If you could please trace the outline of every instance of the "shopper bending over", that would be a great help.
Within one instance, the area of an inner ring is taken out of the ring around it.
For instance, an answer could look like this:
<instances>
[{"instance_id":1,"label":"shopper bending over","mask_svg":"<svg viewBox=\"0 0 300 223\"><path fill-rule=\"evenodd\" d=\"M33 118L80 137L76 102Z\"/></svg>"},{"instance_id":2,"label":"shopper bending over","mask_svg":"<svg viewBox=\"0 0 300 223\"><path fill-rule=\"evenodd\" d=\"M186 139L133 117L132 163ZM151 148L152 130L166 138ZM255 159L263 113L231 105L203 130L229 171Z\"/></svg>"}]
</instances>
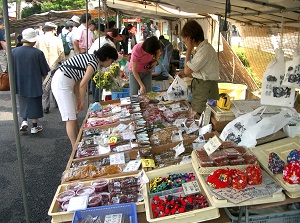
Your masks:
<instances>
[{"instance_id":1,"label":"shopper bending over","mask_svg":"<svg viewBox=\"0 0 300 223\"><path fill-rule=\"evenodd\" d=\"M204 33L202 27L194 20L189 20L184 26L181 31L181 35L183 38L187 46L186 55L184 66L184 71L176 73L181 77L192 77L193 79L191 84L192 98L192 107L195 112L202 113L205 109L207 100L211 99L218 100L219 98L218 82L220 74L219 71L219 63L216 51L214 49L208 42L204 37ZM192 60L191 59L192 50L195 48L196 46L195 53Z\"/></svg>"},{"instance_id":2,"label":"shopper bending over","mask_svg":"<svg viewBox=\"0 0 300 223\"><path fill-rule=\"evenodd\" d=\"M95 72L102 67L108 67L119 57L115 48L107 44L102 47L96 51L92 54L80 54L69 59L64 62L55 73L52 80L51 86L59 108L63 121L66 121L66 129L67 133L72 145L72 148L74 148L75 143L79 130L77 118L77 111L83 110L86 96L86 91L88 83L91 78Z\"/></svg>"},{"instance_id":3,"label":"shopper bending over","mask_svg":"<svg viewBox=\"0 0 300 223\"><path fill-rule=\"evenodd\" d=\"M136 44L132 50L129 68L130 72L129 80L130 86L130 95L136 95L140 90L140 94L144 94L152 90L152 74L151 76L152 71L157 64L161 53L160 50L160 44L158 38L154 36L145 40L144 42Z\"/></svg>"}]
</instances>

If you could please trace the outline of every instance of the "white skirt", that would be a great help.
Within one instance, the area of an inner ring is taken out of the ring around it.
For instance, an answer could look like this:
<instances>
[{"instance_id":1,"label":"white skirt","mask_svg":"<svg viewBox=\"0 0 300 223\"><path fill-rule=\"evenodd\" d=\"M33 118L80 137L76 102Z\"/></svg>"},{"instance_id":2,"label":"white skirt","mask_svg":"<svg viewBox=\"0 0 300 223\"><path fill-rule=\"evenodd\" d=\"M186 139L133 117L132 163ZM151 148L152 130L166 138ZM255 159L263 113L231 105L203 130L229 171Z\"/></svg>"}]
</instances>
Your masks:
<instances>
[{"instance_id":1,"label":"white skirt","mask_svg":"<svg viewBox=\"0 0 300 223\"><path fill-rule=\"evenodd\" d=\"M71 79L64 75L64 72L59 69L55 72L55 73L52 79L51 86L52 91L58 105L60 113L61 113L62 121L75 120L77 119L77 109L75 93L74 92L75 80Z\"/></svg>"}]
</instances>

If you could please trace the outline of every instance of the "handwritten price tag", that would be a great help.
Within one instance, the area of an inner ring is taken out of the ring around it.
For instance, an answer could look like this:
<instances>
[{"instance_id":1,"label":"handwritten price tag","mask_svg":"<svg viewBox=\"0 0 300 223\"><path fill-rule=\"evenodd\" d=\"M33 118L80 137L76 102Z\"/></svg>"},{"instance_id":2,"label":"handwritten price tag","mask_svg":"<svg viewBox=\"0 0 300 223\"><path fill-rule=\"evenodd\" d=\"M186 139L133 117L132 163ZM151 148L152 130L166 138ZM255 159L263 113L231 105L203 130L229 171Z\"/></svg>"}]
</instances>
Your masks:
<instances>
[{"instance_id":1,"label":"handwritten price tag","mask_svg":"<svg viewBox=\"0 0 300 223\"><path fill-rule=\"evenodd\" d=\"M204 146L204 148L208 155L210 155L216 150L220 147L221 143L221 142L217 136L212 137L214 138L209 139L209 140Z\"/></svg>"},{"instance_id":2,"label":"handwritten price tag","mask_svg":"<svg viewBox=\"0 0 300 223\"><path fill-rule=\"evenodd\" d=\"M118 153L114 154L111 154L110 157L110 164L112 165L125 164L125 154L123 153Z\"/></svg>"},{"instance_id":3,"label":"handwritten price tag","mask_svg":"<svg viewBox=\"0 0 300 223\"><path fill-rule=\"evenodd\" d=\"M185 195L187 195L199 193L201 192L200 188L197 182L198 181L191 181L189 182L183 183L182 186L183 190Z\"/></svg>"}]
</instances>

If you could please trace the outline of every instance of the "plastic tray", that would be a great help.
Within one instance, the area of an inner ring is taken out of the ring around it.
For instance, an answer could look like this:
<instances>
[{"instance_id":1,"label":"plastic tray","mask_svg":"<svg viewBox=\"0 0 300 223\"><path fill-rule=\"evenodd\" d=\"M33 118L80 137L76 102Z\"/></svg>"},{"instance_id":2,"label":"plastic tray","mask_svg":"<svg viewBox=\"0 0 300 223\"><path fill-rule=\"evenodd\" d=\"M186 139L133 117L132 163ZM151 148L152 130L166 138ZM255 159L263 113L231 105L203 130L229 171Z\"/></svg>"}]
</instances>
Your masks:
<instances>
[{"instance_id":1,"label":"plastic tray","mask_svg":"<svg viewBox=\"0 0 300 223\"><path fill-rule=\"evenodd\" d=\"M201 193L206 196L210 206L206 208L196 210L182 213L163 217L157 218L153 218L151 207L151 200L149 194L149 183L143 186L143 191L145 206L146 213L146 217L148 222L161 222L166 223L187 222L191 223L192 222L201 222L213 219L220 217L219 210L211 204L209 198L203 190L202 185L198 182L201 189ZM185 164L174 166L172 166L152 171L146 172L146 174L150 181L155 178L161 176L166 176L170 174L187 173L196 173L191 163Z\"/></svg>"},{"instance_id":2,"label":"plastic tray","mask_svg":"<svg viewBox=\"0 0 300 223\"><path fill-rule=\"evenodd\" d=\"M292 184L286 183L283 179L283 174L273 174L268 168L268 161L269 155L272 151L273 152L277 153L280 158L286 163L287 157L290 151L294 149L300 150L300 137L296 137L283 139L268 143L257 147L251 148L252 152L256 155L258 160L261 164L264 169L285 189L288 193L287 194L288 196L292 195L292 198L300 197L300 185L298 184ZM293 193L296 192L298 193Z\"/></svg>"},{"instance_id":3,"label":"plastic tray","mask_svg":"<svg viewBox=\"0 0 300 223\"><path fill-rule=\"evenodd\" d=\"M249 215L248 219L248 223L299 223L300 215L300 211L298 210L293 210L289 211L286 211L278 213L271 214L253 215ZM225 211L228 216L231 220L232 223L238 223L238 217L235 216L231 214L231 212L226 208L224 208ZM241 222L245 222L244 217L243 217L241 221Z\"/></svg>"},{"instance_id":4,"label":"plastic tray","mask_svg":"<svg viewBox=\"0 0 300 223\"><path fill-rule=\"evenodd\" d=\"M98 216L102 216L121 213L129 217L131 223L138 223L136 208L136 207L135 203L126 203L122 204L118 204L107 206L97 207L93 208L89 208L85 210L75 211L73 218L72 223L80 223L83 218L89 215L93 216L94 217Z\"/></svg>"},{"instance_id":5,"label":"plastic tray","mask_svg":"<svg viewBox=\"0 0 300 223\"><path fill-rule=\"evenodd\" d=\"M197 165L197 173L200 174L208 174L212 173L216 170L221 168L224 169L238 169L242 171L244 171L247 167L250 164L242 165L230 165L226 166L208 167L201 167L201 166L198 159L195 151L193 151L192 154L192 159L193 163Z\"/></svg>"},{"instance_id":6,"label":"plastic tray","mask_svg":"<svg viewBox=\"0 0 300 223\"><path fill-rule=\"evenodd\" d=\"M225 199L219 199L213 195L207 183L206 182L207 175L199 174L198 171L196 173L198 177L201 184L202 184L203 188L206 193L207 196L211 202L213 206L220 208L229 207L242 206L255 205L260 204L277 202L284 201L286 198L284 194L284 193L281 192L267 197L252 199L236 204Z\"/></svg>"},{"instance_id":7,"label":"plastic tray","mask_svg":"<svg viewBox=\"0 0 300 223\"><path fill-rule=\"evenodd\" d=\"M61 222L72 221L72 220L74 213L75 212L69 212L63 211L60 207L59 203L56 200L57 195L62 192L66 190L68 184L62 184L58 186L50 207L48 211L48 215L52 217L52 222L55 223ZM145 211L144 202L137 202L136 205L136 211L139 212L143 212ZM81 182L85 185L84 186L92 185L90 184L97 179L95 178L95 179L91 181L87 181ZM110 205L111 206L106 206L108 207L112 206ZM110 178L105 178L108 179Z\"/></svg>"},{"instance_id":8,"label":"plastic tray","mask_svg":"<svg viewBox=\"0 0 300 223\"><path fill-rule=\"evenodd\" d=\"M217 106L211 106L207 104L211 110L212 111L212 115L215 117L217 121L231 121L235 119L236 118L232 111L228 110L226 110L222 109Z\"/></svg>"}]
</instances>

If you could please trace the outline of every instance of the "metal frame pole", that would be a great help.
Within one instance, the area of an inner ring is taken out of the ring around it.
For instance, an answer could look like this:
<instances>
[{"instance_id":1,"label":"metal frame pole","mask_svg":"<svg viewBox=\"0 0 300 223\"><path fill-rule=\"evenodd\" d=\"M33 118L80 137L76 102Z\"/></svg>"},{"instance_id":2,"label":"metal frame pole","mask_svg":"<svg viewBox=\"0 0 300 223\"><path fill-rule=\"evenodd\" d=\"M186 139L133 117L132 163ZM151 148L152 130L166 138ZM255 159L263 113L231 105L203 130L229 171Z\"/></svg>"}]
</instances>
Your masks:
<instances>
[{"instance_id":1,"label":"metal frame pole","mask_svg":"<svg viewBox=\"0 0 300 223\"><path fill-rule=\"evenodd\" d=\"M15 91L16 93L15 86L15 80L13 71L12 60L11 44L10 35L9 19L8 14L8 7L7 0L3 0L3 11L5 27L5 36L7 48L8 70L9 74L10 86L10 92L12 104L12 108L14 124L15 138L17 153L18 163L20 175L21 187L22 191L23 203L25 214L26 223L30 223L30 215L28 203L27 190L24 167L23 163L21 147L19 129L17 111L16 98Z\"/></svg>"}]
</instances>

